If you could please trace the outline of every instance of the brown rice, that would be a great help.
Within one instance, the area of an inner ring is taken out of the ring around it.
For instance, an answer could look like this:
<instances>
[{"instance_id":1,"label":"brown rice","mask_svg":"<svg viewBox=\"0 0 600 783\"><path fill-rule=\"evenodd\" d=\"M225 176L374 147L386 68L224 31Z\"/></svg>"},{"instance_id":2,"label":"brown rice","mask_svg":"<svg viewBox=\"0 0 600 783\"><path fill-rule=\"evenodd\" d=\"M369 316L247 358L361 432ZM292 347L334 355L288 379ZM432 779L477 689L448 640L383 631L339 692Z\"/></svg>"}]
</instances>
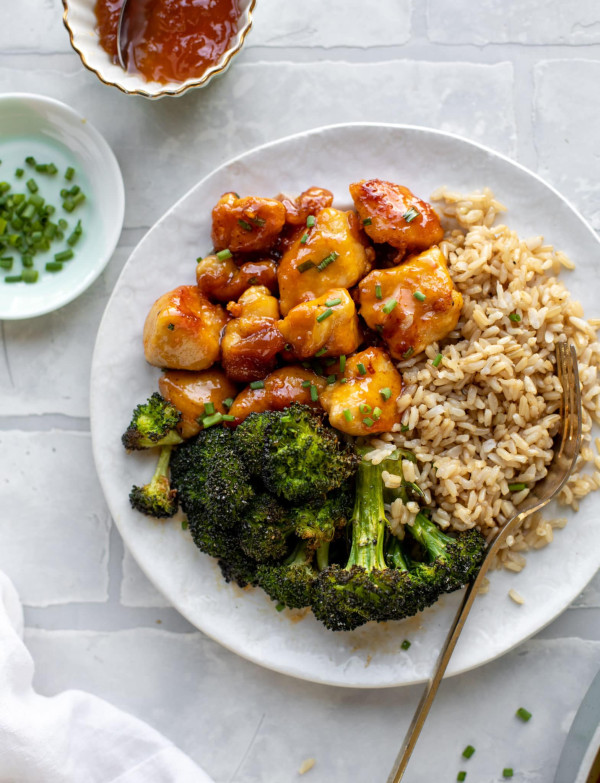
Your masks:
<instances>
[{"instance_id":1,"label":"brown rice","mask_svg":"<svg viewBox=\"0 0 600 783\"><path fill-rule=\"evenodd\" d=\"M515 512L530 490L511 492L508 484L523 483L529 487L545 476L552 457L552 442L559 420L560 384L554 372L555 342L566 339L575 345L579 362L583 409L583 446L573 475L559 497L559 503L577 509L581 498L600 487L600 439L596 439L594 453L591 442L593 422L600 423L600 346L596 336L600 320L585 321L581 304L572 300L564 283L556 278L562 268L573 269L571 260L538 237L523 240L505 225L494 225L497 215L505 210L489 190L464 196L442 189L433 194L449 227L441 246L456 285L465 299L458 327L440 344L431 344L423 355L399 363L406 387L398 403L403 420L398 432L386 434L373 441L372 460L381 461L396 444L414 451L418 464L403 461L404 477L418 483L435 512L432 518L444 529L463 530L476 526L489 538ZM551 543L554 529L565 526L566 518L546 520L537 515L530 517L499 554L499 565L516 572L525 566L524 551ZM403 538L403 526L413 522L416 508L396 500L389 509L392 529ZM387 486L398 486L398 477L384 472ZM440 352L443 358L437 368L431 362Z\"/></svg>"}]
</instances>

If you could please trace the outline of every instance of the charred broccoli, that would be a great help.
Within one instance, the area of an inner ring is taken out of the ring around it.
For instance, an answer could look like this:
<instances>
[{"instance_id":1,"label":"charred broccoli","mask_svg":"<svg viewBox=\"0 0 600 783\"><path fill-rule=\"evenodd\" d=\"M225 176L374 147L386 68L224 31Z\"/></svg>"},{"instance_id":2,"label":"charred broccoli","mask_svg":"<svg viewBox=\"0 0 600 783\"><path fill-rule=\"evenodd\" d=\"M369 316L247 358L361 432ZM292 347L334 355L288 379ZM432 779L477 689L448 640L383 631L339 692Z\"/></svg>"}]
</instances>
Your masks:
<instances>
[{"instance_id":1,"label":"charred broccoli","mask_svg":"<svg viewBox=\"0 0 600 783\"><path fill-rule=\"evenodd\" d=\"M323 422L323 418L309 407L295 403L283 410L251 414L235 431L235 436L246 459L248 468L254 475L259 476L265 488L271 493L292 503L302 502L321 496L338 487L356 471L359 461L354 448L338 431Z\"/></svg>"},{"instance_id":2,"label":"charred broccoli","mask_svg":"<svg viewBox=\"0 0 600 783\"><path fill-rule=\"evenodd\" d=\"M149 484L139 487L134 485L131 491L129 497L132 508L150 516L158 518L165 518L172 517L176 512L178 507L177 492L171 487L168 475L172 446L162 446L155 472Z\"/></svg>"},{"instance_id":3,"label":"charred broccoli","mask_svg":"<svg viewBox=\"0 0 600 783\"><path fill-rule=\"evenodd\" d=\"M258 562L265 562L280 559L286 555L288 550L287 540L293 530L293 526L290 511L282 506L274 496L264 493L255 497L243 516L239 532L240 545L246 554Z\"/></svg>"},{"instance_id":4,"label":"charred broccoli","mask_svg":"<svg viewBox=\"0 0 600 783\"><path fill-rule=\"evenodd\" d=\"M163 446L180 444L183 440L176 429L182 414L169 402L156 392L150 397L146 403L139 404L133 411L131 422L122 436L122 442L127 450L136 450Z\"/></svg>"},{"instance_id":5,"label":"charred broccoli","mask_svg":"<svg viewBox=\"0 0 600 783\"><path fill-rule=\"evenodd\" d=\"M291 514L294 531L298 538L306 539L312 549L333 541L337 531L346 527L351 515L354 501L354 493L352 485L347 482L324 498L315 500L302 506L295 507Z\"/></svg>"},{"instance_id":6,"label":"charred broccoli","mask_svg":"<svg viewBox=\"0 0 600 783\"><path fill-rule=\"evenodd\" d=\"M319 571L313 566L314 552L308 545L306 541L300 541L289 556L282 563L275 565L260 565L257 569L257 581L260 587L274 600L290 608L301 608L312 605L313 597L313 588ZM328 544L324 544L318 551L317 558L319 567L324 567L327 563L327 556Z\"/></svg>"}]
</instances>

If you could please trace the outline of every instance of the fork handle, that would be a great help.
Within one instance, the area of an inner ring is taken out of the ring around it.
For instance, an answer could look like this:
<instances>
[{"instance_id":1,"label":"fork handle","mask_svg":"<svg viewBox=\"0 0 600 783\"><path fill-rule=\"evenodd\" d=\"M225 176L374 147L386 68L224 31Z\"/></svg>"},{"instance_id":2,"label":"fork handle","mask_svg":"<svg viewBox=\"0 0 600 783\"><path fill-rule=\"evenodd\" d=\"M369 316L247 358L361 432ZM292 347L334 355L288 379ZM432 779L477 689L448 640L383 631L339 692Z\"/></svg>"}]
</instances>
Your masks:
<instances>
[{"instance_id":1,"label":"fork handle","mask_svg":"<svg viewBox=\"0 0 600 783\"><path fill-rule=\"evenodd\" d=\"M464 593L459 607L448 633L444 644L440 651L433 674L427 685L409 728L405 739L386 783L399 783L402 779L428 714L457 642L478 592L482 584L490 562L490 558L486 557L475 580L469 584Z\"/></svg>"}]
</instances>

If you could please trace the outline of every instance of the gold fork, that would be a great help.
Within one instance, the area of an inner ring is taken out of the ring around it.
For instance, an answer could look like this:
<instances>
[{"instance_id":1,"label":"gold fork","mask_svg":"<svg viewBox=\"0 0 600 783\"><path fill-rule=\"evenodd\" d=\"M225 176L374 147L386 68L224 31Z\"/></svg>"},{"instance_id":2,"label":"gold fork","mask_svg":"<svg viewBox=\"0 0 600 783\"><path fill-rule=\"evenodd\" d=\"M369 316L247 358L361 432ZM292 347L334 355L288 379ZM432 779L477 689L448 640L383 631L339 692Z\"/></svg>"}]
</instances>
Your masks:
<instances>
[{"instance_id":1,"label":"gold fork","mask_svg":"<svg viewBox=\"0 0 600 783\"><path fill-rule=\"evenodd\" d=\"M580 450L581 436L581 399L576 352L572 345L562 342L557 344L556 351L557 374L562 384L561 411L561 426L553 458L546 477L537 484L519 508L519 513L506 522L489 544L484 560L474 581L469 584L439 655L435 668L416 711L387 783L397 783L401 781L459 637L490 564L508 537L518 529L527 517L544 507L562 488L571 474Z\"/></svg>"}]
</instances>

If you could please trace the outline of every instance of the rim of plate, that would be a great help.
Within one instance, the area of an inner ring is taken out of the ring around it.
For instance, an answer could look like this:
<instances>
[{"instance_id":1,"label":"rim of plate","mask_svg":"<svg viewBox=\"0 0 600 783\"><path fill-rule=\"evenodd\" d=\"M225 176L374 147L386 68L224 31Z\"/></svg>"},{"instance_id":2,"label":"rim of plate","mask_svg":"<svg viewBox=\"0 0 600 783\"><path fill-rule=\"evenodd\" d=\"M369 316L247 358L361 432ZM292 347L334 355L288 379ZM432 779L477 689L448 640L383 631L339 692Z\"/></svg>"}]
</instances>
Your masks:
<instances>
[{"instance_id":1,"label":"rim of plate","mask_svg":"<svg viewBox=\"0 0 600 783\"><path fill-rule=\"evenodd\" d=\"M448 138L479 149L494 158L500 159L537 181L562 201L592 237L596 244L600 245L600 239L590 224L567 198L543 178L522 164L488 146L455 133L413 124L369 122L347 122L330 124L292 134L258 145L230 158L209 172L182 195L152 226L132 251L120 274L101 320L92 358L90 397L92 447L95 464L99 464L98 444L94 434L96 399L93 380L95 363L99 340L114 292L137 250L148 234L170 217L173 211L194 191L207 181L239 160L272 147L298 139L331 131L353 128L376 128L415 131ZM229 651L263 668L306 681L336 687L359 689L374 689L409 686L427 682L427 677L406 681L382 682L346 682L333 680L322 676L311 676L296 666L269 661L222 638L213 630L200 626L190 610L175 605L176 597L172 597L160 586L141 560L137 558L135 538L128 535L113 517L114 522L134 559L147 578L178 612L196 628ZM471 671L495 660L510 652L555 621L595 575L594 570L580 586L578 592L560 609L517 640L480 660L446 671L444 679ZM106 499L110 497L103 476L96 470Z\"/></svg>"},{"instance_id":2,"label":"rim of plate","mask_svg":"<svg viewBox=\"0 0 600 783\"><path fill-rule=\"evenodd\" d=\"M73 108L61 101L41 94L22 92L12 92L0 94L0 105L7 100L20 100L50 106L69 119L74 127L93 141L109 170L109 175L113 178L116 189L114 195L114 206L118 219L115 223L104 253L94 265L92 274L71 288L64 290L64 295L26 315L0 313L0 320L21 320L45 315L58 309L73 301L94 283L108 264L117 246L123 226L125 209L125 190L121 170L114 152L104 137L89 120Z\"/></svg>"}]
</instances>

